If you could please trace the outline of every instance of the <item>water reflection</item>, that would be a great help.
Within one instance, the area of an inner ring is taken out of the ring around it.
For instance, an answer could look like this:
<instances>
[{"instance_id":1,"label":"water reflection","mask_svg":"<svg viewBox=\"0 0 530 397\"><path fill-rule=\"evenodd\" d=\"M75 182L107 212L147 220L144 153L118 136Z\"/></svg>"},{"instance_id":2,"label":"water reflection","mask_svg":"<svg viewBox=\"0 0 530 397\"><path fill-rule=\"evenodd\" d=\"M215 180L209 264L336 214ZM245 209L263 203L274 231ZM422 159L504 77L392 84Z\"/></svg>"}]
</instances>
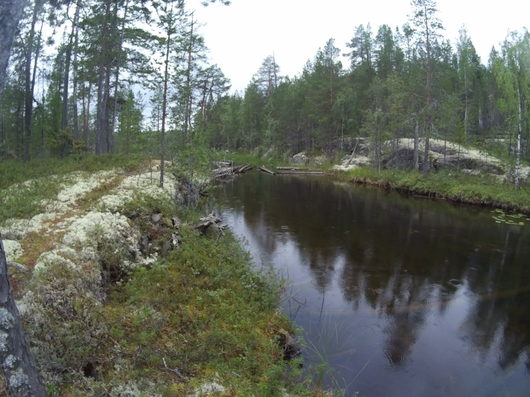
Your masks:
<instances>
[{"instance_id":1,"label":"water reflection","mask_svg":"<svg viewBox=\"0 0 530 397\"><path fill-rule=\"evenodd\" d=\"M530 317L527 312L530 299L530 228L494 224L488 211L423 200L413 200L379 190L352 187L320 178L276 177L251 173L220 189L217 194L225 218L238 235L244 235L257 262L272 263L289 278L293 286L285 309L303 329L309 346L306 353L309 360L317 361L323 357L330 362L336 377L349 393L358 392L364 395L467 395L474 393L485 395L509 391L513 396L530 388Z\"/></svg>"}]
</instances>

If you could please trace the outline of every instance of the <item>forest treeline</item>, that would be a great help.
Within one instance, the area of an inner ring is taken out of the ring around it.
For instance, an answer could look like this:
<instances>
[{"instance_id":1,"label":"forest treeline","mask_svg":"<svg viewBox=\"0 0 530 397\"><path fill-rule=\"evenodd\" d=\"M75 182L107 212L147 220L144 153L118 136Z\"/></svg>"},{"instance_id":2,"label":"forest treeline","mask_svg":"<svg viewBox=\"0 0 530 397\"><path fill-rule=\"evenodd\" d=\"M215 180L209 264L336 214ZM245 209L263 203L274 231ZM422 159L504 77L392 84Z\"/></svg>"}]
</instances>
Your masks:
<instances>
[{"instance_id":1,"label":"forest treeline","mask_svg":"<svg viewBox=\"0 0 530 397\"><path fill-rule=\"evenodd\" d=\"M511 159L516 164L530 156L529 136L530 86L530 37L527 31L510 33L499 48L493 47L486 65L482 63L466 30L461 28L455 49L443 35L443 25L437 16L436 3L432 0L413 0L410 20L398 29L384 24L375 30L369 25L358 25L344 52L330 39L305 66L301 74L293 79L281 76L280 69L273 56L267 57L242 95L225 96L219 100L206 116L199 119L198 128L213 146L232 150L261 148L263 153L271 147L282 152L316 151L321 152L351 151L355 146L356 137L369 137L371 157L376 164L380 160L385 141L397 138L415 138L415 168L429 165L428 161L421 162L422 156L427 155L430 138L448 139L457 142L482 146ZM349 64L343 66L341 54L347 56ZM419 154L420 140L425 151Z\"/></svg>"},{"instance_id":2,"label":"forest treeline","mask_svg":"<svg viewBox=\"0 0 530 397\"><path fill-rule=\"evenodd\" d=\"M493 47L486 64L481 61L467 32L463 27L454 48L445 36L434 0L412 0L410 18L400 27L360 25L354 28L352 39L341 50L331 38L295 78L284 77L273 56L267 57L243 93L229 94L229 82L218 66L209 63L205 44L193 14L187 11L184 0L32 0L26 10L21 28L13 48L6 88L0 102L0 157L5 158L24 158L85 152L149 152L156 156L166 145L172 152L192 136L213 147L234 150L274 149L281 153L306 150L332 153L351 150L357 137L369 138L371 156L376 163L380 161L385 142L394 138L415 138L414 168L429 167L429 161L420 161L428 152L430 137L486 146L511 159L516 166L529 158L530 37L528 31L511 32L498 48ZM342 64L343 55L347 56L348 64Z\"/></svg>"},{"instance_id":3,"label":"forest treeline","mask_svg":"<svg viewBox=\"0 0 530 397\"><path fill-rule=\"evenodd\" d=\"M187 136L192 127L194 114L201 113L229 89L228 81L218 67L208 62L204 40L198 33L198 24L192 12L187 11L184 0L31 0L26 8L13 46L5 89L0 102L0 158L22 158L26 160L44 155L63 156L71 153L90 152L96 153L144 151L157 145L164 128ZM203 3L229 3L224 0L209 0Z\"/></svg>"}]
</instances>

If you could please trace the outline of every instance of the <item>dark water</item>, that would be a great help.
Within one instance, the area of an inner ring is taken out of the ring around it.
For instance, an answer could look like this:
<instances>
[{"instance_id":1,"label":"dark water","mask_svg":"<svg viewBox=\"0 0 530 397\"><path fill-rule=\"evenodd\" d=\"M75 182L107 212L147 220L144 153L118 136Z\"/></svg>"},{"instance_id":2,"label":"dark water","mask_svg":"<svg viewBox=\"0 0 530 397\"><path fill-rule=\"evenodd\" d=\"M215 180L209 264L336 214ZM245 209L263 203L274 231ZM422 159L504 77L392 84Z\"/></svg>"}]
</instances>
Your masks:
<instances>
[{"instance_id":1,"label":"dark water","mask_svg":"<svg viewBox=\"0 0 530 397\"><path fill-rule=\"evenodd\" d=\"M307 364L329 363L330 370L324 376L324 384L346 389L346 395L371 396L530 396L530 224L520 227L494 223L490 211L419 199L412 199L379 190L337 183L320 177L304 178L250 173L221 188L215 195L224 219L238 236L243 236L257 264L270 264L290 282L283 308L302 330L307 344L304 353Z\"/></svg>"}]
</instances>

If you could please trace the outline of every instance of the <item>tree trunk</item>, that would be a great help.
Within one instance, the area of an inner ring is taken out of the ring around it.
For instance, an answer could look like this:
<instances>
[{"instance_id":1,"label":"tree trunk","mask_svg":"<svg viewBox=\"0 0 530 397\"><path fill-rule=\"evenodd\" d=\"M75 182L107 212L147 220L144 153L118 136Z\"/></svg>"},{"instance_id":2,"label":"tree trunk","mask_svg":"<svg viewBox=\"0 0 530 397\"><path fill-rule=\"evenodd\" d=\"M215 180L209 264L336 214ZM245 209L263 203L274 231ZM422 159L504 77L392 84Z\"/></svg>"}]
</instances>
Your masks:
<instances>
[{"instance_id":1,"label":"tree trunk","mask_svg":"<svg viewBox=\"0 0 530 397\"><path fill-rule=\"evenodd\" d=\"M32 67L33 44L35 37L35 27L39 13L40 5L39 0L37 1L34 6L30 31L27 45L26 45L25 68L25 92L24 99L25 97L24 118L24 153L23 157L27 162L30 158L30 148L32 128L33 99L32 82L31 75Z\"/></svg>"},{"instance_id":2,"label":"tree trunk","mask_svg":"<svg viewBox=\"0 0 530 397\"><path fill-rule=\"evenodd\" d=\"M114 83L115 85L114 92L113 113L111 127L112 138L114 138L115 128L117 117L117 106L119 87L120 66L121 62L120 61L116 67L114 78ZM127 0L124 6L124 13L120 31L119 36L118 51L122 51L123 41L123 36L125 29L125 25L127 17L128 9L129 5L129 1ZM112 139L111 149L114 150L114 139ZM118 24L117 23L117 14L116 12L114 25ZM121 61L125 64L126 60Z\"/></svg>"},{"instance_id":3,"label":"tree trunk","mask_svg":"<svg viewBox=\"0 0 530 397\"><path fill-rule=\"evenodd\" d=\"M192 70L193 59L194 37L194 25L193 12L192 15L190 30L190 35L188 49L188 55L186 75L186 87L187 93L184 125L184 134L186 137L190 129L191 121L191 116L193 96L191 80L192 80L191 74Z\"/></svg>"},{"instance_id":4,"label":"tree trunk","mask_svg":"<svg viewBox=\"0 0 530 397\"><path fill-rule=\"evenodd\" d=\"M515 161L514 180L516 189L521 189L520 180L520 176L521 154L521 142L523 118L523 107L519 84L517 86L518 110L518 129L516 141L516 145L515 154L516 158Z\"/></svg>"},{"instance_id":5,"label":"tree trunk","mask_svg":"<svg viewBox=\"0 0 530 397\"><path fill-rule=\"evenodd\" d=\"M423 159L423 172L427 173L429 171L430 167L429 159L430 143L430 138L428 134L427 134L425 138L424 158Z\"/></svg>"},{"instance_id":6,"label":"tree trunk","mask_svg":"<svg viewBox=\"0 0 530 397\"><path fill-rule=\"evenodd\" d=\"M79 16L80 7L79 6L79 0L76 5L76 9L69 38L69 42L67 48L65 58L65 63L63 83L63 89L62 98L63 96L61 119L61 129L66 129L68 125L68 107L69 85L69 80L71 61L72 53L74 45L74 41L76 40L77 23Z\"/></svg>"},{"instance_id":7,"label":"tree trunk","mask_svg":"<svg viewBox=\"0 0 530 397\"><path fill-rule=\"evenodd\" d=\"M79 139L79 123L78 106L77 102L78 98L78 42L79 44L78 36L79 30L77 26L76 27L74 41L74 47L73 74L73 78L72 107L73 125L72 132L74 139ZM79 10L79 3L78 8Z\"/></svg>"},{"instance_id":8,"label":"tree trunk","mask_svg":"<svg viewBox=\"0 0 530 397\"><path fill-rule=\"evenodd\" d=\"M92 82L89 82L88 89L86 96L86 102L85 99L85 94L83 97L83 141L88 149L89 143L89 124L90 112L91 98L92 86Z\"/></svg>"},{"instance_id":9,"label":"tree trunk","mask_svg":"<svg viewBox=\"0 0 530 397\"><path fill-rule=\"evenodd\" d=\"M103 154L109 152L109 123L108 104L110 84L111 44L110 30L111 4L111 0L106 0L105 15L100 38L101 42L99 58L97 88L97 103L96 126L96 154Z\"/></svg>"},{"instance_id":10,"label":"tree trunk","mask_svg":"<svg viewBox=\"0 0 530 397\"><path fill-rule=\"evenodd\" d=\"M96 128L96 141L95 154L102 154L107 152L107 149L105 145L107 132L107 128L108 118L106 121L106 113L107 103L105 93L105 66L101 63L98 69L97 98Z\"/></svg>"},{"instance_id":11,"label":"tree trunk","mask_svg":"<svg viewBox=\"0 0 530 397\"><path fill-rule=\"evenodd\" d=\"M419 170L419 123L417 119L415 120L414 139L413 160L413 169L417 171Z\"/></svg>"},{"instance_id":12,"label":"tree trunk","mask_svg":"<svg viewBox=\"0 0 530 397\"><path fill-rule=\"evenodd\" d=\"M165 158L165 131L167 112L167 95L168 89L169 67L169 58L171 38L171 28L168 28L166 43L165 65L164 78L163 94L162 103L162 118L161 125L160 148L161 159L160 168L160 186L163 187L164 185Z\"/></svg>"},{"instance_id":13,"label":"tree trunk","mask_svg":"<svg viewBox=\"0 0 530 397\"><path fill-rule=\"evenodd\" d=\"M465 95L464 104L464 135L466 139L468 136L468 91L467 84L468 86L467 77L467 69L465 66L464 71L464 97Z\"/></svg>"},{"instance_id":14,"label":"tree trunk","mask_svg":"<svg viewBox=\"0 0 530 397\"><path fill-rule=\"evenodd\" d=\"M22 15L22 12L27 0L2 0L0 3L0 97L2 94L5 83L6 72L11 50L11 48L19 21Z\"/></svg>"},{"instance_id":15,"label":"tree trunk","mask_svg":"<svg viewBox=\"0 0 530 397\"><path fill-rule=\"evenodd\" d=\"M19 314L11 293L11 288L7 272L7 263L2 241L0 236L0 357L2 370L4 374L8 391L11 396L37 397L46 396L45 389L40 376L39 372L26 341L19 317Z\"/></svg>"}]
</instances>

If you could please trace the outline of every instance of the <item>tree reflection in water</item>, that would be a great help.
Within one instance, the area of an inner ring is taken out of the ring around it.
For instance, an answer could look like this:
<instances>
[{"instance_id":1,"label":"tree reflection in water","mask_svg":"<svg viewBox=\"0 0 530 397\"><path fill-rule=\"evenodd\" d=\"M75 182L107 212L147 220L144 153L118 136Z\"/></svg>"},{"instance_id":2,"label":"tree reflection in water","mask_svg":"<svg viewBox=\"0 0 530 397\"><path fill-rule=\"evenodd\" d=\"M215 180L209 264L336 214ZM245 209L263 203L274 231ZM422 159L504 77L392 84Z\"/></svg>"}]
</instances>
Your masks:
<instances>
[{"instance_id":1,"label":"tree reflection in water","mask_svg":"<svg viewBox=\"0 0 530 397\"><path fill-rule=\"evenodd\" d=\"M269 262L286 271L295 282L307 270L312 278L312 285L303 284L297 293L306 294L310 302L304 310L305 318L296 318L309 339L308 329L319 328L320 334L327 332L317 317L324 307L323 298L326 293L326 313L335 331L335 342L340 348L336 356L345 357L345 351L362 349L363 340L351 340L354 324L365 324L367 328L375 327L376 331L367 334L367 339L380 335L374 341L391 367L406 368L412 365L412 357L419 363L437 346L417 346L420 340L430 340L438 322L446 325L454 340L445 342L468 350L455 357L465 357L470 351L469 372L481 371L481 364L493 355L500 370L507 371L513 367L528 366L530 350L530 317L527 312L530 295L530 225L522 227L495 224L489 211L425 200L413 199L375 189L359 188L319 178L277 177L256 174L245 176L219 190L217 198L226 215L237 233L247 233L256 258ZM349 338L352 344L346 347L340 342L340 338ZM526 371L525 385L530 386L529 375ZM340 359L338 365L349 365ZM348 359L356 360L353 352ZM314 340L321 339L315 332Z\"/></svg>"}]
</instances>

